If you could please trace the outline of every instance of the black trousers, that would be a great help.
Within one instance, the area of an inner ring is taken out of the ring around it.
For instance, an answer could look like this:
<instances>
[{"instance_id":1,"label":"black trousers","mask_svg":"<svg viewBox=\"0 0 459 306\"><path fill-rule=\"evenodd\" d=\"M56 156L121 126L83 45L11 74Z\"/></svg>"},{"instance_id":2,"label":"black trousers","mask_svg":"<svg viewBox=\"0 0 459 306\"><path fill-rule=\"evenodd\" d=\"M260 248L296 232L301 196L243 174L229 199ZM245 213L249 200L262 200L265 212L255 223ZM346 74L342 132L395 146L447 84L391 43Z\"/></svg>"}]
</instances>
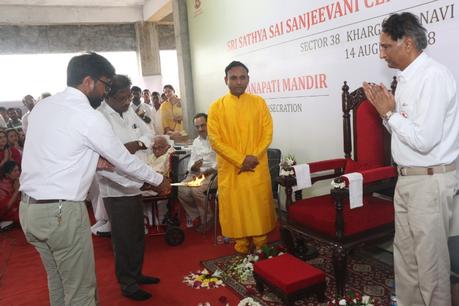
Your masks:
<instances>
[{"instance_id":1,"label":"black trousers","mask_svg":"<svg viewBox=\"0 0 459 306\"><path fill-rule=\"evenodd\" d=\"M136 196L114 197L103 198L104 203L111 225L111 236L115 260L115 268L116 276L123 292L128 293L132 293L139 289L137 282L141 275L144 255L144 214L143 203L141 195Z\"/></svg>"}]
</instances>

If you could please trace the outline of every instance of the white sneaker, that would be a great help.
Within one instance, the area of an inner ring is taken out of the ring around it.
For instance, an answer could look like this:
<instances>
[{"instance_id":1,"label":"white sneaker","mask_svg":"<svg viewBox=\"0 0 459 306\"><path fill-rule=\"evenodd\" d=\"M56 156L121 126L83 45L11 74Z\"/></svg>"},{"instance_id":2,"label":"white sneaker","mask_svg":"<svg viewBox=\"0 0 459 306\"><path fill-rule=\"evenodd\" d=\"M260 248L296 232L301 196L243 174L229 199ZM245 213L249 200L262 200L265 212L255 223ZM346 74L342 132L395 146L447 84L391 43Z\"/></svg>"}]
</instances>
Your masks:
<instances>
[{"instance_id":1,"label":"white sneaker","mask_svg":"<svg viewBox=\"0 0 459 306\"><path fill-rule=\"evenodd\" d=\"M8 227L9 225L10 227L13 223L13 221L1 221L0 224L0 230L1 230Z\"/></svg>"},{"instance_id":2,"label":"white sneaker","mask_svg":"<svg viewBox=\"0 0 459 306\"><path fill-rule=\"evenodd\" d=\"M106 224L109 223L108 220L100 219L102 220L98 220L95 224L91 226L91 232L95 235L97 235L97 232L105 231L100 229ZM111 231L111 227L109 224L110 228L109 231Z\"/></svg>"},{"instance_id":3,"label":"white sneaker","mask_svg":"<svg viewBox=\"0 0 459 306\"><path fill-rule=\"evenodd\" d=\"M107 221L102 225L97 228L98 233L99 232L103 232L108 233L106 232L111 232L111 223L108 221Z\"/></svg>"}]
</instances>

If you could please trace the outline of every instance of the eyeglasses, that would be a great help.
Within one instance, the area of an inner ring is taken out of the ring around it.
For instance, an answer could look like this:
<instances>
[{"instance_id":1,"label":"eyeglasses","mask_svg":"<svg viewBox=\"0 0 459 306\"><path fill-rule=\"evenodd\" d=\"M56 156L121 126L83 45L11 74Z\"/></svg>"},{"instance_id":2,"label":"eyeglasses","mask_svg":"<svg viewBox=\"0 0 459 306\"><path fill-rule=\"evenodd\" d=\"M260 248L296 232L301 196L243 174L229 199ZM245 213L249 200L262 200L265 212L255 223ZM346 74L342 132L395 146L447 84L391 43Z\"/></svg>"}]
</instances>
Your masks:
<instances>
[{"instance_id":1,"label":"eyeglasses","mask_svg":"<svg viewBox=\"0 0 459 306\"><path fill-rule=\"evenodd\" d=\"M97 80L104 84L105 88L105 94L108 94L110 92L111 88L111 84L101 79L99 79Z\"/></svg>"}]
</instances>

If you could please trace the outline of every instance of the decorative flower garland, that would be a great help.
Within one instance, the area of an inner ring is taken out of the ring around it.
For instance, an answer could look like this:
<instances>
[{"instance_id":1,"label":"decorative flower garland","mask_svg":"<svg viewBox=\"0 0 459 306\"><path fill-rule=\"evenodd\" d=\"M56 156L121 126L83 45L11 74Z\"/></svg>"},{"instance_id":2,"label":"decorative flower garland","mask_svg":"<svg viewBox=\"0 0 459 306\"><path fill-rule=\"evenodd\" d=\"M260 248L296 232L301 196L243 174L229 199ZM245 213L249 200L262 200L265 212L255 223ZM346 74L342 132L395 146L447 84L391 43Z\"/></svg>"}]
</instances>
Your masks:
<instances>
[{"instance_id":1,"label":"decorative flower garland","mask_svg":"<svg viewBox=\"0 0 459 306\"><path fill-rule=\"evenodd\" d=\"M336 178L331 181L331 185L333 188L344 189L346 186L345 181L339 177L337 178Z\"/></svg>"},{"instance_id":2,"label":"decorative flower garland","mask_svg":"<svg viewBox=\"0 0 459 306\"><path fill-rule=\"evenodd\" d=\"M204 288L209 289L225 286L223 282L220 277L222 272L219 269L212 274L211 275L207 269L200 270L195 273L190 273L186 276L184 278L182 282L189 286L193 288L198 289Z\"/></svg>"},{"instance_id":3,"label":"decorative flower garland","mask_svg":"<svg viewBox=\"0 0 459 306\"><path fill-rule=\"evenodd\" d=\"M343 298L337 300L333 300L327 304L329 305L327 306L333 306L337 305L344 306L382 306L382 304L380 304L374 301L371 297L367 295L363 295L363 296L358 293L354 293L353 291L349 291Z\"/></svg>"},{"instance_id":4,"label":"decorative flower garland","mask_svg":"<svg viewBox=\"0 0 459 306\"><path fill-rule=\"evenodd\" d=\"M248 281L253 279L253 264L258 261L280 255L285 253L285 249L282 245L272 246L265 245L265 246L258 250L257 250L255 254L249 254L229 267L227 273L232 276L244 283Z\"/></svg>"},{"instance_id":5,"label":"decorative flower garland","mask_svg":"<svg viewBox=\"0 0 459 306\"><path fill-rule=\"evenodd\" d=\"M257 302L253 299L251 297L247 297L247 298L242 299L238 304L237 306L261 306L261 304Z\"/></svg>"}]
</instances>

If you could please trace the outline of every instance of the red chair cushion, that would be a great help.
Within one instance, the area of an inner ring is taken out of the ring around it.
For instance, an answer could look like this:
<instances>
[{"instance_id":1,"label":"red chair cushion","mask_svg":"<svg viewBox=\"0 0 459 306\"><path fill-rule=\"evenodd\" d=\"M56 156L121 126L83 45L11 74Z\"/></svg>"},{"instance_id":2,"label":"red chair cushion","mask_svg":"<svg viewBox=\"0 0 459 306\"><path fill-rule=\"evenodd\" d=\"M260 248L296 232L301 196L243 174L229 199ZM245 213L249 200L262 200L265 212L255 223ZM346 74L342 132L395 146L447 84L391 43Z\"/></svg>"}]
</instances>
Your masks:
<instances>
[{"instance_id":1,"label":"red chair cushion","mask_svg":"<svg viewBox=\"0 0 459 306\"><path fill-rule=\"evenodd\" d=\"M325 273L318 269L289 254L285 254L265 260L258 261L254 265L254 272L269 283L280 289L285 293L290 294L313 285L319 284L325 281Z\"/></svg>"},{"instance_id":2,"label":"red chair cushion","mask_svg":"<svg viewBox=\"0 0 459 306\"><path fill-rule=\"evenodd\" d=\"M333 199L330 194L322 196L299 200L291 205L288 210L288 219L303 225L308 228L332 237L336 237L336 228L335 224L336 216L336 207ZM373 228L394 222L394 209L392 201L382 199L371 196L363 196L363 207L354 209L350 209L348 200L344 201L343 213L345 222L344 227L344 237L348 236L366 231Z\"/></svg>"}]
</instances>

